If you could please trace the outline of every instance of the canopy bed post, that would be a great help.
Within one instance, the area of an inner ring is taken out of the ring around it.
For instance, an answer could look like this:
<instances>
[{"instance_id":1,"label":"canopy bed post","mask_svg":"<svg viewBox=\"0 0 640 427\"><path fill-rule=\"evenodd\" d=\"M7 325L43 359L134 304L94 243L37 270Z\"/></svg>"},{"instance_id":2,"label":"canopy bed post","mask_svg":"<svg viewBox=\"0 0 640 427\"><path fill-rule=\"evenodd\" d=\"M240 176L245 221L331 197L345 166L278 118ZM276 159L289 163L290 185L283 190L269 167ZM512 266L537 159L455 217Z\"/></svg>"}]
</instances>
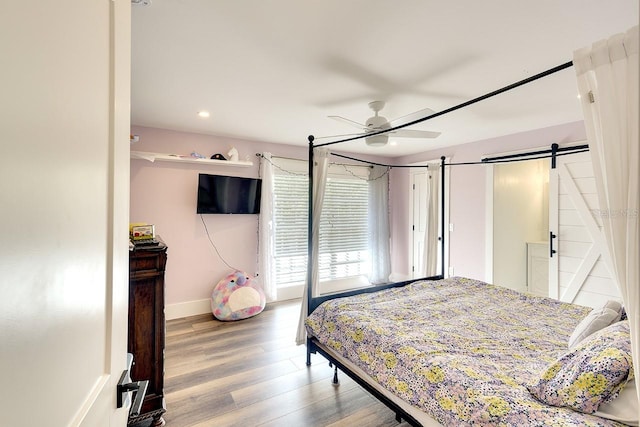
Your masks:
<instances>
[{"instance_id":1,"label":"canopy bed post","mask_svg":"<svg viewBox=\"0 0 640 427\"><path fill-rule=\"evenodd\" d=\"M445 233L446 231L445 216L445 161L446 157L441 155L441 166L440 170L441 176L441 198L440 202L441 232L441 276L445 278Z\"/></svg>"},{"instance_id":2,"label":"canopy bed post","mask_svg":"<svg viewBox=\"0 0 640 427\"><path fill-rule=\"evenodd\" d=\"M312 296L311 284L312 278L312 270L310 266L313 254L312 228L313 208L313 175L314 153L314 136L309 134L308 139L308 220L307 231L308 235L307 242L307 285L307 293L305 296L307 304L307 312L310 312L311 308ZM307 352L306 365L311 366L311 346L312 344L308 335L306 341Z\"/></svg>"}]
</instances>

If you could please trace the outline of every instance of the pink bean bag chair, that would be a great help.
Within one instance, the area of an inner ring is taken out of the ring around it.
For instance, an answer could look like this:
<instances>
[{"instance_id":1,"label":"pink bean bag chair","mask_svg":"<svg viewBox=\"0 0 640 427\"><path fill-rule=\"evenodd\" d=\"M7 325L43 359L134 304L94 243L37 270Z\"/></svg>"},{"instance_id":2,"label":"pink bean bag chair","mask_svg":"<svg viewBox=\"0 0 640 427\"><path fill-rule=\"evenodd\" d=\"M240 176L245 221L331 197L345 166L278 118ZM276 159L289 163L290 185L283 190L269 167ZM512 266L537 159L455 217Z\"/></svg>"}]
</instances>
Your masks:
<instances>
[{"instance_id":1,"label":"pink bean bag chair","mask_svg":"<svg viewBox=\"0 0 640 427\"><path fill-rule=\"evenodd\" d=\"M248 318L256 315L263 311L266 303L265 295L260 285L252 278L243 272L236 271L229 274L218 282L213 291L211 297L211 309L213 314L218 320L225 321L239 320Z\"/></svg>"}]
</instances>

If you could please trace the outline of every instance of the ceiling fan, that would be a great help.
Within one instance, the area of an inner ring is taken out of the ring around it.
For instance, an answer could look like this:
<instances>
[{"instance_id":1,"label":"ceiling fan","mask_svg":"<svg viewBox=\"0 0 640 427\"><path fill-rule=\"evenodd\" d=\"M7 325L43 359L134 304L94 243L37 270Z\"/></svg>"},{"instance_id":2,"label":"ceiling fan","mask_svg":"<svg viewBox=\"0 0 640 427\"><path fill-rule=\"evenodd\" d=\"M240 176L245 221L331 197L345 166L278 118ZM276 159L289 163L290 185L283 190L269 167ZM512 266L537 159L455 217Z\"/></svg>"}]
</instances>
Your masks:
<instances>
[{"instance_id":1,"label":"ceiling fan","mask_svg":"<svg viewBox=\"0 0 640 427\"><path fill-rule=\"evenodd\" d=\"M355 121L339 116L328 116L328 117L348 124L363 130L365 134L372 133L398 126L423 117L427 117L435 112L430 109L424 109L391 121L384 117L378 114L385 106L385 101L371 101L368 105L374 112L374 116L370 117L363 125ZM394 131L365 138L366 145L377 147L386 145L390 134L395 137L416 138L435 138L439 136L440 132L406 129L399 129Z\"/></svg>"}]
</instances>

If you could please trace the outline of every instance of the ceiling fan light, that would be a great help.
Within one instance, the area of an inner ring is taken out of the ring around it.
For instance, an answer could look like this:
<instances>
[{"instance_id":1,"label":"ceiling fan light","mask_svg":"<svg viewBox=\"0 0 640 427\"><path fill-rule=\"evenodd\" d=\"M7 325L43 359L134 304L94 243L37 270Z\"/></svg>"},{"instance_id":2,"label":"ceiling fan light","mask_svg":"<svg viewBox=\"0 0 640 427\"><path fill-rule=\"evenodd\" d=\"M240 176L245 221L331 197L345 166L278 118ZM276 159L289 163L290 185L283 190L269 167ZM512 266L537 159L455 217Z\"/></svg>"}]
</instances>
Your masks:
<instances>
[{"instance_id":1,"label":"ceiling fan light","mask_svg":"<svg viewBox=\"0 0 640 427\"><path fill-rule=\"evenodd\" d=\"M365 140L366 144L370 146L377 147L385 146L388 142L388 135L386 134L379 134L381 135L376 135L368 137L365 138Z\"/></svg>"}]
</instances>

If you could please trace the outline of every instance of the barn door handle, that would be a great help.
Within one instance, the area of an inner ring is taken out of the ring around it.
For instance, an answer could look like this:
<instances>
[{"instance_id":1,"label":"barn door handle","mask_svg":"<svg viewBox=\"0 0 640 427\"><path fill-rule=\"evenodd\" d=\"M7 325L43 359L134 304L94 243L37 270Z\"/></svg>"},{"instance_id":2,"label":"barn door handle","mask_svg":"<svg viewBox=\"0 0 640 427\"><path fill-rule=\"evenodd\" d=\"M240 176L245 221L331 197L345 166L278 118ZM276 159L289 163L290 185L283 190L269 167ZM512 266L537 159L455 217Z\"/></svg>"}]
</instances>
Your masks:
<instances>
[{"instance_id":1,"label":"barn door handle","mask_svg":"<svg viewBox=\"0 0 640 427\"><path fill-rule=\"evenodd\" d=\"M552 259L553 255L557 252L554 248L553 250L553 238L554 240L557 236L551 231L550 232L549 246L550 248L550 256Z\"/></svg>"}]
</instances>

